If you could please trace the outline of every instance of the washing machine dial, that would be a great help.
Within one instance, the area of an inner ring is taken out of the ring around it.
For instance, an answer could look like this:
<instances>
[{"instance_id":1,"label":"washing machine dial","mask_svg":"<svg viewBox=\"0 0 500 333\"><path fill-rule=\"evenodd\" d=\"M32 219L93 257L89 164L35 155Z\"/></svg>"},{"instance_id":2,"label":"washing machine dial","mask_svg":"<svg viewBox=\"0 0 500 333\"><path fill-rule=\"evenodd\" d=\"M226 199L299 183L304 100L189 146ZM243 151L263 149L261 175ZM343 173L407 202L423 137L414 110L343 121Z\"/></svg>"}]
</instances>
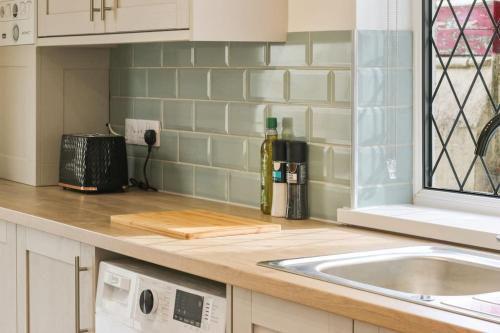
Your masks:
<instances>
[{"instance_id":1,"label":"washing machine dial","mask_svg":"<svg viewBox=\"0 0 500 333\"><path fill-rule=\"evenodd\" d=\"M19 26L16 24L15 24L12 31L12 37L15 42L17 42L19 39L19 34L20 36L19 30Z\"/></svg>"},{"instance_id":2,"label":"washing machine dial","mask_svg":"<svg viewBox=\"0 0 500 333\"><path fill-rule=\"evenodd\" d=\"M147 315L155 312L157 308L157 298L155 294L152 290L148 289L145 290L140 293L139 304L139 306L142 313Z\"/></svg>"},{"instance_id":3,"label":"washing machine dial","mask_svg":"<svg viewBox=\"0 0 500 333\"><path fill-rule=\"evenodd\" d=\"M12 8L12 15L15 19L16 18L18 17L19 9L18 5L15 3Z\"/></svg>"}]
</instances>

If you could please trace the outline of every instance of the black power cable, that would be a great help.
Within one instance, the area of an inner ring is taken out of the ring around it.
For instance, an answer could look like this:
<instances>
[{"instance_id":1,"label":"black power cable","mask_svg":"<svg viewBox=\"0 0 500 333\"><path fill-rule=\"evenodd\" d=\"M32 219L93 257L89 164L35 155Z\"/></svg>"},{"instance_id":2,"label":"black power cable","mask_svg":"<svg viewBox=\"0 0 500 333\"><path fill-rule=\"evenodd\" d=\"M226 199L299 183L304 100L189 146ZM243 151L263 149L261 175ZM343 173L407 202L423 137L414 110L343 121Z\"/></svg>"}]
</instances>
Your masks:
<instances>
[{"instance_id":1,"label":"black power cable","mask_svg":"<svg viewBox=\"0 0 500 333\"><path fill-rule=\"evenodd\" d=\"M157 192L158 190L150 185L147 175L147 167L151 154L152 148L156 142L157 135L155 130L146 130L144 135L144 139L148 147L148 153L143 167L143 171L144 181L139 181L133 178L130 179L130 183L131 183L133 187L136 187L145 191L151 190Z\"/></svg>"}]
</instances>

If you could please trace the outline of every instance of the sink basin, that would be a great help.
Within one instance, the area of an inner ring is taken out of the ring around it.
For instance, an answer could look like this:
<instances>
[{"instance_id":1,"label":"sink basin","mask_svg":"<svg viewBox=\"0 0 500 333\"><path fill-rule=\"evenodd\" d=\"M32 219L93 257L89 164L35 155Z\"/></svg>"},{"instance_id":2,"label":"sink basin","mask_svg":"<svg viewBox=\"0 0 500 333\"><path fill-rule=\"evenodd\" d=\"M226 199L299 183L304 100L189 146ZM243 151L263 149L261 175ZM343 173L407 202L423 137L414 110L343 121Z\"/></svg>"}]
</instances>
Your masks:
<instances>
[{"instance_id":1,"label":"sink basin","mask_svg":"<svg viewBox=\"0 0 500 333\"><path fill-rule=\"evenodd\" d=\"M450 310L484 318L497 322L500 318L500 256L483 252L445 246L418 246L414 247L399 248L316 257L269 261L259 263L259 265L371 292L409 301ZM468 305L479 301L486 294L489 303L494 305L494 313L478 313L477 306ZM490 301L498 299L498 304Z\"/></svg>"}]
</instances>

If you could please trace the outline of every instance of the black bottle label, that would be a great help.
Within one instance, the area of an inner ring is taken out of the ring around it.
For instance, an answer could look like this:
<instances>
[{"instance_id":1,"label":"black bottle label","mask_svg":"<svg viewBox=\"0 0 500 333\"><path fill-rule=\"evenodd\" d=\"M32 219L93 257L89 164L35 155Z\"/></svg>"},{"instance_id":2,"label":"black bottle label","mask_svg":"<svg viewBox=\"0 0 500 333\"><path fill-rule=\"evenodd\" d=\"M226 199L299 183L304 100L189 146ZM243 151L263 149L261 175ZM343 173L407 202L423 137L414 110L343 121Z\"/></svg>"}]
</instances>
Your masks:
<instances>
[{"instance_id":1,"label":"black bottle label","mask_svg":"<svg viewBox=\"0 0 500 333\"><path fill-rule=\"evenodd\" d=\"M287 163L287 183L290 184L306 184L307 182L307 175L306 164L298 163Z\"/></svg>"}]
</instances>

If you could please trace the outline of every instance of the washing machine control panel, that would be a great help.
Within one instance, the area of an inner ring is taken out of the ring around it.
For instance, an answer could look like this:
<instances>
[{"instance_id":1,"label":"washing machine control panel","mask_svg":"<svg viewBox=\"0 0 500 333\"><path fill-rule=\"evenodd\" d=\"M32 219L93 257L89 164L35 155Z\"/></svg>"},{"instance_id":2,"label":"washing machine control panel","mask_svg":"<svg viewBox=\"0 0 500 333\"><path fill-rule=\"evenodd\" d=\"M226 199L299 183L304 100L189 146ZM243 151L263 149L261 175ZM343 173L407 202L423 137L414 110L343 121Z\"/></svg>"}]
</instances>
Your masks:
<instances>
[{"instance_id":1,"label":"washing machine control panel","mask_svg":"<svg viewBox=\"0 0 500 333\"><path fill-rule=\"evenodd\" d=\"M25 44L33 44L35 40L35 14L36 4L35 0L12 0L4 1L0 0L0 46L18 45Z\"/></svg>"}]
</instances>

